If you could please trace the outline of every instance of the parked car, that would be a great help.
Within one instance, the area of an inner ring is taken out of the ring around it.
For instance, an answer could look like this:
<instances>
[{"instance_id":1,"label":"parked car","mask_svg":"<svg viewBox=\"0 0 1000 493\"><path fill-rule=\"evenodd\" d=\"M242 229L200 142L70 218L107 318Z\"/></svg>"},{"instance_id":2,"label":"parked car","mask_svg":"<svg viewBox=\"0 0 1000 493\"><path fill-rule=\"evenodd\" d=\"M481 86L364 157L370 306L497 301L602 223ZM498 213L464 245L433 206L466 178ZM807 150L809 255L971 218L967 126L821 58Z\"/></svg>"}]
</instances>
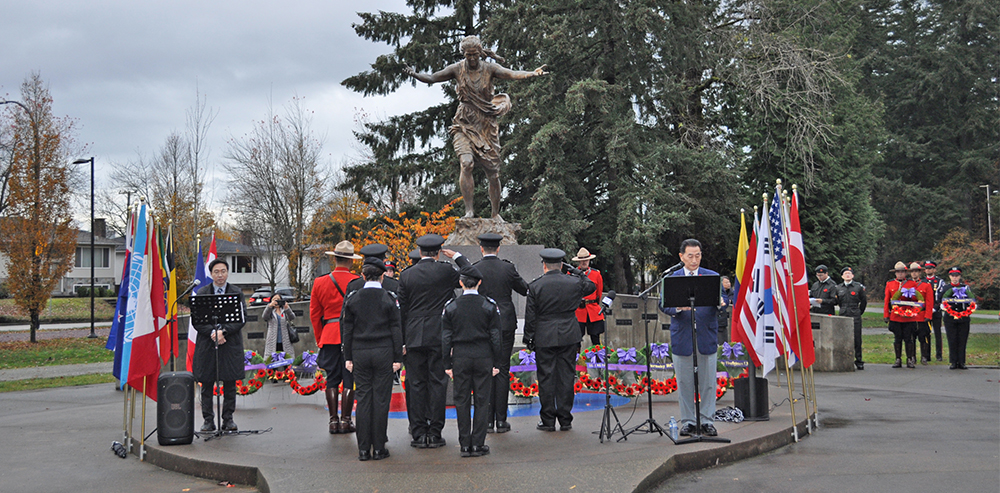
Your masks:
<instances>
[{"instance_id":1,"label":"parked car","mask_svg":"<svg viewBox=\"0 0 1000 493\"><path fill-rule=\"evenodd\" d=\"M248 301L250 306L258 306L270 303L272 295L270 287L266 286L262 286L255 291L250 297ZM276 290L286 302L292 302L299 301L294 289L295 288L288 287L278 287Z\"/></svg>"}]
</instances>

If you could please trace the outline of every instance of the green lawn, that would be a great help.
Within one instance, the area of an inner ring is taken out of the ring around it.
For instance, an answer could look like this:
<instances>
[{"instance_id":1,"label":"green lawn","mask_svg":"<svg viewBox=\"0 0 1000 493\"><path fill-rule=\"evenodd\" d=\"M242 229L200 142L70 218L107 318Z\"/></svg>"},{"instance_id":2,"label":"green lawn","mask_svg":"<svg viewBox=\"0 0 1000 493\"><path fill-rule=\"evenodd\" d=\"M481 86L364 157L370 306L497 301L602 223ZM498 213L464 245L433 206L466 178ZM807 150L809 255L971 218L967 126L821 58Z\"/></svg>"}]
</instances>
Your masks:
<instances>
[{"instance_id":1,"label":"green lawn","mask_svg":"<svg viewBox=\"0 0 1000 493\"><path fill-rule=\"evenodd\" d=\"M871 313L867 312L863 314L862 319L863 328L887 328L887 324L884 320L881 313ZM987 318L982 318L970 317L970 325L996 323L997 319L995 317ZM977 310L976 314L988 313L996 314L996 310Z\"/></svg>"},{"instance_id":2,"label":"green lawn","mask_svg":"<svg viewBox=\"0 0 1000 493\"><path fill-rule=\"evenodd\" d=\"M51 298L40 316L41 323L82 322L90 320L90 298L80 298ZM16 323L25 324L30 322L28 313L16 306L13 299L0 299L0 323ZM94 313L96 321L110 321L114 315L114 306L106 302L104 297L95 299Z\"/></svg>"},{"instance_id":3,"label":"green lawn","mask_svg":"<svg viewBox=\"0 0 1000 493\"><path fill-rule=\"evenodd\" d=\"M1000 366L1000 334L970 334L967 346L967 356L966 361L968 365L985 366ZM863 358L866 363L877 363L892 364L895 359L893 345L894 335L888 332L885 334L863 335ZM929 364L948 364L948 353L947 339L943 336L943 362L933 361ZM919 343L917 343L917 351L919 356ZM932 340L932 355L934 350Z\"/></svg>"},{"instance_id":4,"label":"green lawn","mask_svg":"<svg viewBox=\"0 0 1000 493\"><path fill-rule=\"evenodd\" d=\"M102 383L112 383L116 381L113 375L109 374L92 374L78 376L37 379L0 382L0 393L7 392L30 390L59 387L88 385Z\"/></svg>"},{"instance_id":5,"label":"green lawn","mask_svg":"<svg viewBox=\"0 0 1000 493\"><path fill-rule=\"evenodd\" d=\"M0 343L0 369L5 369L102 362L113 361L113 352L105 349L106 339L70 338L41 340L36 343L31 343L26 341L4 342Z\"/></svg>"}]
</instances>

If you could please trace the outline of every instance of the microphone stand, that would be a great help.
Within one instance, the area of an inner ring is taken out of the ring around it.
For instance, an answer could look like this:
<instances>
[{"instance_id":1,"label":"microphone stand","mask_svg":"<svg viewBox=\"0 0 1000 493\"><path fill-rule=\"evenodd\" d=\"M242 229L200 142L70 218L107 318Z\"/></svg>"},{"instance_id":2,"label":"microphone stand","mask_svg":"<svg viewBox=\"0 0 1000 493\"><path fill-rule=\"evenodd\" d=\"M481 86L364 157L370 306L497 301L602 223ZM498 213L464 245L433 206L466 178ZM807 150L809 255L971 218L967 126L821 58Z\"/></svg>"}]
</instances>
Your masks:
<instances>
[{"instance_id":1,"label":"microphone stand","mask_svg":"<svg viewBox=\"0 0 1000 493\"><path fill-rule=\"evenodd\" d=\"M610 439L616 431L616 429L622 433L622 439L627 439L624 429L614 409L611 405L610 396L610 385L608 381L609 376L608 363L608 346L609 330L606 328L604 336L604 378L606 401L601 427L599 434L600 443L604 443L605 438ZM610 424L613 417L615 425Z\"/></svg>"},{"instance_id":2,"label":"microphone stand","mask_svg":"<svg viewBox=\"0 0 1000 493\"><path fill-rule=\"evenodd\" d=\"M662 426L657 423L653 417L652 402L652 393L651 362L652 354L648 327L649 325L648 303L649 293L662 284L664 278L665 278L681 267L676 266L668 270L666 274L655 283L638 295L643 301L643 315L645 339L646 346L649 350L646 357L647 383L648 418L642 423L623 433L622 437L617 440L620 441L627 439L628 435L636 432L649 433L658 432L661 436L665 435L670 436L664 430Z\"/></svg>"}]
</instances>

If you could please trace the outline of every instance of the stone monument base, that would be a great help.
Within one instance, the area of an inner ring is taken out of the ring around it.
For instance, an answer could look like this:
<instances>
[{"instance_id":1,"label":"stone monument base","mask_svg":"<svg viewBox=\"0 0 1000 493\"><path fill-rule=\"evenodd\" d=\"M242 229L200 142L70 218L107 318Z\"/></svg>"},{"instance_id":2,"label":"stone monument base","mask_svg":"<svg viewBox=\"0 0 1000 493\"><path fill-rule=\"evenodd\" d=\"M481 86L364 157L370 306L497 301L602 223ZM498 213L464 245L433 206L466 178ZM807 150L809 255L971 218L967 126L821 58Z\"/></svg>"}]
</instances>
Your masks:
<instances>
[{"instance_id":1,"label":"stone monument base","mask_svg":"<svg viewBox=\"0 0 1000 493\"><path fill-rule=\"evenodd\" d=\"M504 237L500 245L517 245L517 234L521 229L520 223L509 223L500 219L478 218L458 218L455 224L455 230L446 240L443 246L474 245L479 245L478 236L485 233L494 233L499 234Z\"/></svg>"}]
</instances>

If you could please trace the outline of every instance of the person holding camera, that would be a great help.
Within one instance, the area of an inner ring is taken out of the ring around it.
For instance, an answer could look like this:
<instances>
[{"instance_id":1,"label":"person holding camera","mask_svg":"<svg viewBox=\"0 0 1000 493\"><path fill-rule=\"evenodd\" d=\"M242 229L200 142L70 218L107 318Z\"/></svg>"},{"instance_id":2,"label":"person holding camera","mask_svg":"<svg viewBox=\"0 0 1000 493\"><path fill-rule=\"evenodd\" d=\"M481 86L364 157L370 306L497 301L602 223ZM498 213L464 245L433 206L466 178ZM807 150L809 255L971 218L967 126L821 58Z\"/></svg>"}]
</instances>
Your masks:
<instances>
[{"instance_id":1,"label":"person holding camera","mask_svg":"<svg viewBox=\"0 0 1000 493\"><path fill-rule=\"evenodd\" d=\"M294 360L295 354L293 343L298 341L298 335L294 333L295 329L291 322L295 318L295 314L279 294L275 293L270 302L264 309L261 317L267 324L264 357L269 356L276 352L284 352L286 357Z\"/></svg>"},{"instance_id":2,"label":"person holding camera","mask_svg":"<svg viewBox=\"0 0 1000 493\"><path fill-rule=\"evenodd\" d=\"M557 419L562 432L571 430L573 417L571 413L574 401L575 366L582 338L576 312L582 298L594 292L597 286L580 270L563 263L565 251L555 248L541 249L544 274L530 283L526 303L523 341L530 350L536 351L537 376L539 390L540 420L535 429L554 432ZM565 265L572 276L563 275L562 270Z\"/></svg>"}]
</instances>

